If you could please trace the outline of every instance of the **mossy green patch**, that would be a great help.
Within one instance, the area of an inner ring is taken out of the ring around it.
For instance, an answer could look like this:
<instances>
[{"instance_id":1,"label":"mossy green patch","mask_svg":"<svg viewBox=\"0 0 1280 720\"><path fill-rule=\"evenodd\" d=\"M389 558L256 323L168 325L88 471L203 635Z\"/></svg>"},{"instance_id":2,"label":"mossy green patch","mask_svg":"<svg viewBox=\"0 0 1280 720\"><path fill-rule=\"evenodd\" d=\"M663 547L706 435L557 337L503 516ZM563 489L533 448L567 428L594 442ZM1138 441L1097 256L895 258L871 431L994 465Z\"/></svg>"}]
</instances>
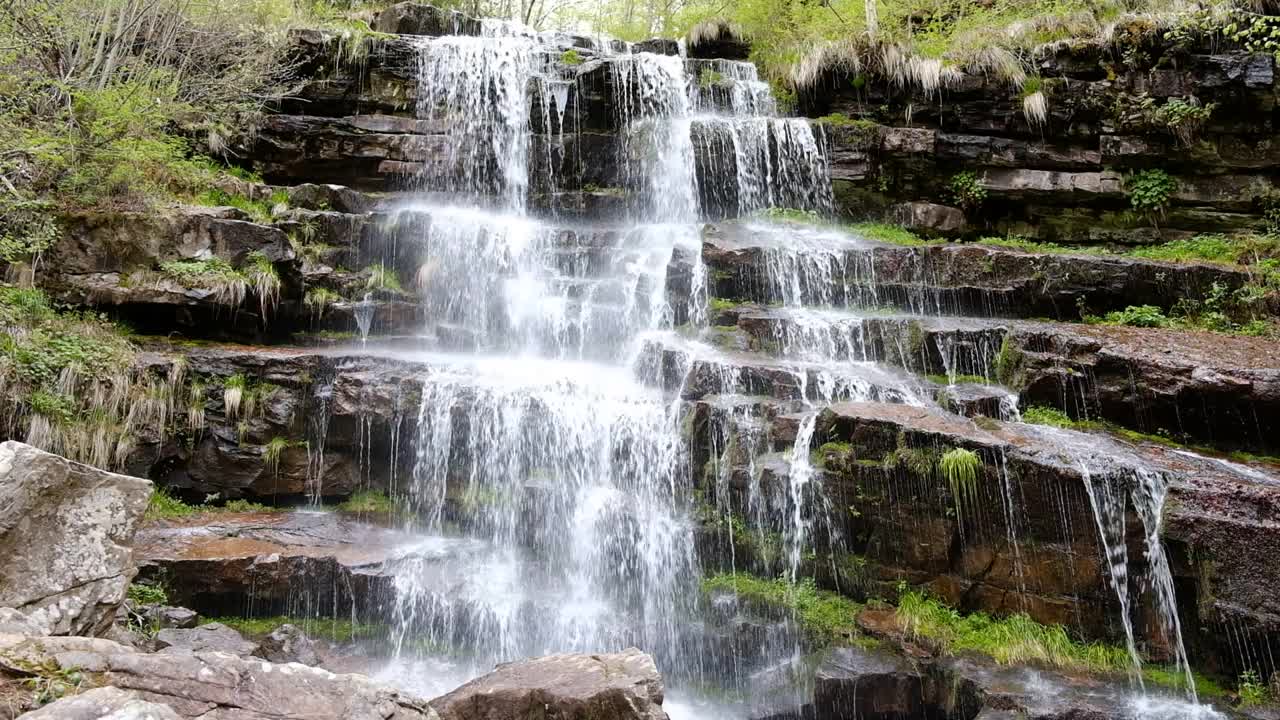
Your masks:
<instances>
[{"instance_id":1,"label":"mossy green patch","mask_svg":"<svg viewBox=\"0 0 1280 720\"><path fill-rule=\"evenodd\" d=\"M744 573L723 573L704 579L702 586L704 592L731 591L749 602L794 613L800 625L812 640L825 643L840 637L851 637L857 635L856 618L863 606L849 598L818 588L810 577L793 584L782 578L770 580Z\"/></svg>"},{"instance_id":2,"label":"mossy green patch","mask_svg":"<svg viewBox=\"0 0 1280 720\"><path fill-rule=\"evenodd\" d=\"M366 489L354 493L345 501L336 507L340 511L350 513L389 513L395 510L396 506L393 500L380 490Z\"/></svg>"},{"instance_id":3,"label":"mossy green patch","mask_svg":"<svg viewBox=\"0 0 1280 720\"><path fill-rule=\"evenodd\" d=\"M317 618L302 618L282 616L248 618L240 617L222 617L208 618L206 622L215 622L224 624L246 635L258 637L266 636L283 624L292 624L303 630L309 637L339 642L345 642L364 639L374 639L385 637L389 630L387 626L379 623L366 623L345 619Z\"/></svg>"},{"instance_id":4,"label":"mossy green patch","mask_svg":"<svg viewBox=\"0 0 1280 720\"><path fill-rule=\"evenodd\" d=\"M965 615L919 592L909 591L901 593L896 615L909 636L928 638L936 642L945 653L977 652L990 656L999 663L1011 665L1036 664L1052 667L1099 672L1122 672L1131 666L1130 658L1125 648L1099 643L1086 643L1073 639L1062 625L1042 625L1021 613L1002 618L994 618L983 613Z\"/></svg>"}]
</instances>

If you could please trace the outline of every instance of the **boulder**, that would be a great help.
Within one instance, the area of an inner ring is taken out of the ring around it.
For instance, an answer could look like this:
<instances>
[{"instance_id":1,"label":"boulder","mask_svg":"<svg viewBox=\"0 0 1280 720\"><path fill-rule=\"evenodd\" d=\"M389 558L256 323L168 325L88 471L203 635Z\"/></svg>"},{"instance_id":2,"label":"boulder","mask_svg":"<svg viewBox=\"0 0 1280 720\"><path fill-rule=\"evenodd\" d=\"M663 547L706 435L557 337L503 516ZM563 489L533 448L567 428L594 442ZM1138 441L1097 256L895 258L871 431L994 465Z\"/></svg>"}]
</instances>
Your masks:
<instances>
[{"instance_id":1,"label":"boulder","mask_svg":"<svg viewBox=\"0 0 1280 720\"><path fill-rule=\"evenodd\" d=\"M11 440L0 445L0 607L15 608L45 634L98 634L110 627L136 571L131 546L134 532L148 504L152 487L149 481L95 469Z\"/></svg>"},{"instance_id":2,"label":"boulder","mask_svg":"<svg viewBox=\"0 0 1280 720\"><path fill-rule=\"evenodd\" d=\"M297 664L282 665L215 652L184 654L146 654L109 641L80 637L31 637L0 635L0 666L22 663L81 670L89 677L122 690L138 692L144 699L170 706L180 718L230 720L435 720L436 714L426 702L378 684L361 675L341 675Z\"/></svg>"},{"instance_id":3,"label":"boulder","mask_svg":"<svg viewBox=\"0 0 1280 720\"><path fill-rule=\"evenodd\" d=\"M303 630L292 624L284 624L272 631L263 641L261 647L261 655L271 662L286 663L294 662L306 665L315 666L320 664L321 660L316 650L315 643Z\"/></svg>"},{"instance_id":4,"label":"boulder","mask_svg":"<svg viewBox=\"0 0 1280 720\"><path fill-rule=\"evenodd\" d=\"M209 623L198 627L186 629L173 628L161 630L155 636L156 643L162 653L187 653L220 652L243 657L254 655L259 649L259 644L245 639L238 631L220 623Z\"/></svg>"},{"instance_id":5,"label":"boulder","mask_svg":"<svg viewBox=\"0 0 1280 720\"><path fill-rule=\"evenodd\" d=\"M141 608L141 614L151 626L161 629L188 629L195 628L199 623L200 618L198 613L186 608L161 605L149 605Z\"/></svg>"},{"instance_id":6,"label":"boulder","mask_svg":"<svg viewBox=\"0 0 1280 720\"><path fill-rule=\"evenodd\" d=\"M928 202L909 202L893 206L890 211L895 221L907 228L933 235L955 235L963 230L966 222L964 213L959 208Z\"/></svg>"},{"instance_id":7,"label":"boulder","mask_svg":"<svg viewBox=\"0 0 1280 720\"><path fill-rule=\"evenodd\" d=\"M492 672L432 701L432 706L443 720L522 720L533 717L598 718L613 720L667 720L662 707L664 687L652 657L634 648L619 653L597 655L563 654L500 665Z\"/></svg>"},{"instance_id":8,"label":"boulder","mask_svg":"<svg viewBox=\"0 0 1280 720\"><path fill-rule=\"evenodd\" d=\"M21 716L19 720L181 720L181 716L168 706L144 700L137 692L127 691L112 687L102 687L62 699Z\"/></svg>"},{"instance_id":9,"label":"boulder","mask_svg":"<svg viewBox=\"0 0 1280 720\"><path fill-rule=\"evenodd\" d=\"M921 674L908 660L884 651L870 652L852 648L836 648L818 669L815 679L815 708L818 717L834 720L884 720L932 716L938 709L927 704Z\"/></svg>"}]
</instances>

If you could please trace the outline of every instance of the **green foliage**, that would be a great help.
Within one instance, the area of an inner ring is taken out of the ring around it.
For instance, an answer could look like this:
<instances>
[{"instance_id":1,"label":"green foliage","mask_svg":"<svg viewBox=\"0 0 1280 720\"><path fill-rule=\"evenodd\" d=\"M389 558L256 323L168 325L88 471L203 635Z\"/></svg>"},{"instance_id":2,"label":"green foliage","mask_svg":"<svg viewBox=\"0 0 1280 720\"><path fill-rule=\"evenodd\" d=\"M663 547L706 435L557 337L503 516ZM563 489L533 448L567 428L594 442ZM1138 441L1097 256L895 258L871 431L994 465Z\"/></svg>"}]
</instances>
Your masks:
<instances>
[{"instance_id":1,"label":"green foliage","mask_svg":"<svg viewBox=\"0 0 1280 720\"><path fill-rule=\"evenodd\" d=\"M251 285L250 279L223 259L215 257L203 260L182 260L163 263L160 268L162 276L173 281L186 288L209 290L213 292L215 301L226 306L239 307L243 302Z\"/></svg>"},{"instance_id":2,"label":"green foliage","mask_svg":"<svg viewBox=\"0 0 1280 720\"><path fill-rule=\"evenodd\" d=\"M724 76L720 73L709 68L704 68L699 75L698 83L701 88L706 89L724 83Z\"/></svg>"},{"instance_id":3,"label":"green foliage","mask_svg":"<svg viewBox=\"0 0 1280 720\"><path fill-rule=\"evenodd\" d=\"M307 447L307 441L291 441L284 437L274 436L267 444L263 446L263 457L264 463L273 475L278 474L280 461L284 452L288 449L294 447Z\"/></svg>"},{"instance_id":4,"label":"green foliage","mask_svg":"<svg viewBox=\"0 0 1280 720\"><path fill-rule=\"evenodd\" d=\"M209 618L207 622L217 622L228 626L248 636L261 637L268 635L280 626L286 624L292 624L300 628L310 637L337 642L347 642L363 639L375 639L385 636L388 629L385 625L374 623L364 623L347 619L309 618L281 616L269 617L221 617Z\"/></svg>"},{"instance_id":5,"label":"green foliage","mask_svg":"<svg viewBox=\"0 0 1280 720\"><path fill-rule=\"evenodd\" d=\"M44 201L29 201L0 196L0 261L9 264L34 261L58 239L60 232L51 203Z\"/></svg>"},{"instance_id":6,"label":"green foliage","mask_svg":"<svg viewBox=\"0 0 1280 720\"><path fill-rule=\"evenodd\" d=\"M345 501L338 506L338 510L343 512L364 514L375 513L392 513L395 509L395 503L383 491L368 489L355 492Z\"/></svg>"},{"instance_id":7,"label":"green foliage","mask_svg":"<svg viewBox=\"0 0 1280 720\"><path fill-rule=\"evenodd\" d=\"M819 224L823 222L821 216L813 211L790 208L771 207L755 213L757 216L771 220L809 224Z\"/></svg>"},{"instance_id":8,"label":"green foliage","mask_svg":"<svg viewBox=\"0 0 1280 720\"><path fill-rule=\"evenodd\" d=\"M319 287L308 289L304 297L304 305L310 309L318 315L322 315L327 307L344 299L341 295L327 288Z\"/></svg>"},{"instance_id":9,"label":"green foliage","mask_svg":"<svg viewBox=\"0 0 1280 720\"><path fill-rule=\"evenodd\" d=\"M254 293L259 299L260 307L263 317L278 303L282 284L279 274L271 260L263 253L258 250L249 255L246 261L246 269L243 274Z\"/></svg>"},{"instance_id":10,"label":"green foliage","mask_svg":"<svg viewBox=\"0 0 1280 720\"><path fill-rule=\"evenodd\" d=\"M1173 194L1177 189L1177 183L1162 169L1149 169L1134 173L1128 178L1126 185L1131 205L1135 210L1151 216L1163 214Z\"/></svg>"},{"instance_id":11,"label":"green foliage","mask_svg":"<svg viewBox=\"0 0 1280 720\"><path fill-rule=\"evenodd\" d=\"M947 188L948 198L966 212L976 209L987 199L987 191L982 182L974 172L965 171L956 174L948 181Z\"/></svg>"},{"instance_id":12,"label":"green foliage","mask_svg":"<svg viewBox=\"0 0 1280 720\"><path fill-rule=\"evenodd\" d=\"M158 488L153 491L144 516L146 520L154 520L187 517L200 512L196 507L188 504L170 494L166 489Z\"/></svg>"},{"instance_id":13,"label":"green foliage","mask_svg":"<svg viewBox=\"0 0 1280 720\"><path fill-rule=\"evenodd\" d=\"M1148 305L1128 306L1125 310L1109 312L1100 321L1107 324L1124 325L1139 327L1168 327L1172 322L1159 307Z\"/></svg>"},{"instance_id":14,"label":"green foliage","mask_svg":"<svg viewBox=\"0 0 1280 720\"><path fill-rule=\"evenodd\" d=\"M244 195L227 192L219 188L212 188L194 196L194 202L200 205L214 207L232 207L243 211L256 222L264 223L271 221L274 215L272 200L254 200Z\"/></svg>"},{"instance_id":15,"label":"green foliage","mask_svg":"<svg viewBox=\"0 0 1280 720\"><path fill-rule=\"evenodd\" d=\"M963 515L965 508L975 509L978 501L978 489L977 485L979 473L982 467L982 462L976 453L970 450L961 448L954 448L942 454L938 464L939 470L947 482L956 505L957 515Z\"/></svg>"},{"instance_id":16,"label":"green foliage","mask_svg":"<svg viewBox=\"0 0 1280 720\"><path fill-rule=\"evenodd\" d=\"M1193 147L1199 131L1209 119L1216 106L1212 102L1208 105L1201 105L1193 98L1186 100L1179 98L1172 98L1155 110L1154 121L1164 127L1176 137L1184 147Z\"/></svg>"},{"instance_id":17,"label":"green foliage","mask_svg":"<svg viewBox=\"0 0 1280 720\"><path fill-rule=\"evenodd\" d=\"M403 293L404 289L395 271L382 264L368 266L364 271L367 275L366 280L366 288L370 290L383 290L398 293Z\"/></svg>"},{"instance_id":18,"label":"green foliage","mask_svg":"<svg viewBox=\"0 0 1280 720\"><path fill-rule=\"evenodd\" d=\"M560 62L563 64L570 66L577 66L582 64L584 60L578 50L572 48L567 50L561 55Z\"/></svg>"},{"instance_id":19,"label":"green foliage","mask_svg":"<svg viewBox=\"0 0 1280 720\"><path fill-rule=\"evenodd\" d=\"M983 376L959 374L953 377L952 376L937 374L930 374L925 376L930 381L940 385L965 384L984 384L989 381Z\"/></svg>"},{"instance_id":20,"label":"green foliage","mask_svg":"<svg viewBox=\"0 0 1280 720\"><path fill-rule=\"evenodd\" d=\"M169 601L168 591L162 584L136 582L129 585L127 593L128 601L135 605L167 605Z\"/></svg>"},{"instance_id":21,"label":"green foliage","mask_svg":"<svg viewBox=\"0 0 1280 720\"><path fill-rule=\"evenodd\" d=\"M1043 406L1032 406L1024 410L1021 415L1024 422L1035 424L1066 428L1076 427L1076 422L1064 412L1055 408Z\"/></svg>"},{"instance_id":22,"label":"green foliage","mask_svg":"<svg viewBox=\"0 0 1280 720\"><path fill-rule=\"evenodd\" d=\"M733 592L748 602L769 608L788 611L794 614L799 623L811 640L820 643L830 642L838 638L856 635L856 618L862 607L858 603L832 592L818 589L812 578L806 578L794 585L784 578L769 580L744 573L722 573L702 580L702 590L707 593L722 591Z\"/></svg>"},{"instance_id":23,"label":"green foliage","mask_svg":"<svg viewBox=\"0 0 1280 720\"><path fill-rule=\"evenodd\" d=\"M1019 389L1024 381L1024 374L1025 358L1023 352L1006 336L1003 340L1000 348L993 362L995 377L999 383L1013 389Z\"/></svg>"},{"instance_id":24,"label":"green foliage","mask_svg":"<svg viewBox=\"0 0 1280 720\"><path fill-rule=\"evenodd\" d=\"M1072 639L1065 628L1059 625L1042 625L1021 613L998 619L982 613L965 616L920 592L909 591L900 594L897 616L908 636L926 638L935 641L945 653L977 652L990 656L999 663L1011 665L1036 664L1052 667L1097 672L1111 672L1127 670L1132 664L1125 648L1093 643L1086 644Z\"/></svg>"},{"instance_id":25,"label":"green foliage","mask_svg":"<svg viewBox=\"0 0 1280 720\"><path fill-rule=\"evenodd\" d=\"M935 243L924 239L907 229L894 225L875 223L862 223L850 226L850 231L854 233L876 241L905 246L921 246Z\"/></svg>"},{"instance_id":26,"label":"green foliage","mask_svg":"<svg viewBox=\"0 0 1280 720\"><path fill-rule=\"evenodd\" d=\"M1250 669L1242 673L1239 678L1237 689L1242 707L1253 707L1268 704L1271 700L1271 695L1268 687L1256 670Z\"/></svg>"}]
</instances>

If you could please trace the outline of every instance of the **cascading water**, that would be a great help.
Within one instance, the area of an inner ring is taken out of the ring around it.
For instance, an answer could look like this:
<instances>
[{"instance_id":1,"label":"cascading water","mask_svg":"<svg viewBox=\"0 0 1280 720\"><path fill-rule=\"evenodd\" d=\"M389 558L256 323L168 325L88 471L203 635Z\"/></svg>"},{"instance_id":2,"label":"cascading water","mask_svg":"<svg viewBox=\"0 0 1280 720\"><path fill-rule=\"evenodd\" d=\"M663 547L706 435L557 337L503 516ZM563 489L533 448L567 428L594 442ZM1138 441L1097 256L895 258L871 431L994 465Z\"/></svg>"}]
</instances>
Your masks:
<instances>
[{"instance_id":1,"label":"cascading water","mask_svg":"<svg viewBox=\"0 0 1280 720\"><path fill-rule=\"evenodd\" d=\"M734 608L707 606L698 590L697 517L704 503L728 526L732 568L737 521L759 546L777 545L770 570L796 583L809 573L808 558L820 542L834 559L843 542L811 446L822 441L821 405L844 401L935 406L931 387L877 362L930 351L910 338L912 317L879 318L878 335L867 330L880 302L868 242L837 231L749 223L761 254L750 279L770 326L768 359L756 368L734 353L671 332L677 323L706 329L709 275L702 261L701 218L746 215L774 206L826 212L832 204L823 137L807 121L778 117L772 95L749 63L631 53L603 56L614 102L622 222L608 225L539 217L530 198L574 186L566 178L530 179L534 166L561 167L553 151L580 122L582 85L554 62L561 48L530 32L487 22L480 37L445 37L419 40L418 118L443 137L444 156L418 177L423 197L400 212L422 219L416 280L432 350L413 356L428 366L417 402L411 478L404 487L422 543L406 549L395 565L395 658L386 675L431 696L490 669L497 662L560 651L606 651L636 645L654 654L671 686L711 685L750 694L783 676L789 703L798 704L803 643L794 625L770 626L761 645L726 669L707 662L703 619ZM1167 566L1156 535L1164 485L1155 478L1131 494L1144 522L1157 602L1181 648ZM697 383L718 443L700 477L693 472L681 394ZM962 373L985 373L994 350L957 336L933 340L951 386ZM1022 573L1016 517L1022 500L1006 466L999 496L1019 583ZM1103 541L1125 547L1105 491L1094 487ZM669 295L669 272L682 260L689 267L683 299ZM652 352L680 348L674 388ZM769 436L779 415L794 423L793 440ZM908 296L912 309L938 309L934 298ZM327 401L331 386L317 389L317 402Z\"/></svg>"},{"instance_id":2,"label":"cascading water","mask_svg":"<svg viewBox=\"0 0 1280 720\"><path fill-rule=\"evenodd\" d=\"M637 645L654 654L669 678L697 678L703 666L688 628L699 601L685 444L679 428L680 404L638 380L632 370L646 333L671 327L677 316L705 323L706 272L702 264L694 122L697 99L683 58L639 53L608 56L619 139L619 179L628 198L626 222L618 225L556 224L530 214L532 113L542 112L541 126L562 144L581 88L564 78L551 59L560 54L531 33L487 23L481 37L448 37L420 40L418 115L447 139L443 162L424 169L418 183L435 204L410 204L400 212L423 220L417 286L436 346L448 352L414 356L435 368L422 383L412 477L407 490L416 529L431 538L405 552L396 565L396 660L387 674L409 684L424 662L453 685L506 660L558 651L601 651ZM729 100L737 112L773 109L749 65L735 62L724 74L745 83ZM688 307L673 307L667 297L667 270L676 254L692 259ZM811 171L772 157L752 193ZM804 182L825 182L825 171Z\"/></svg>"}]
</instances>

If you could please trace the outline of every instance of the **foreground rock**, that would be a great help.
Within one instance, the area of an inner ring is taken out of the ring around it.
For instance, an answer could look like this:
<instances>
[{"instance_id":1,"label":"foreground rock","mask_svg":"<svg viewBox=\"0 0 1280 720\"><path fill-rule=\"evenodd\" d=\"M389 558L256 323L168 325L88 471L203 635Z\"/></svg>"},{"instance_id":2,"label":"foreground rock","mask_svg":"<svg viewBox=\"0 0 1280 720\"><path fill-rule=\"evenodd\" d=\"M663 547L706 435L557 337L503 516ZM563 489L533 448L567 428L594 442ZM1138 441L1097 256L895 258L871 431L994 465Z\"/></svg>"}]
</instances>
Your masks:
<instances>
[{"instance_id":1,"label":"foreground rock","mask_svg":"<svg viewBox=\"0 0 1280 720\"><path fill-rule=\"evenodd\" d=\"M250 597L263 612L285 612L287 603L309 593L316 607L337 607L344 614L353 606L364 609L392 592L391 576L383 570L397 549L412 541L409 535L350 521L335 513L242 513L190 518L147 527L138 533L138 555L143 577L164 577L172 599L197 610Z\"/></svg>"},{"instance_id":2,"label":"foreground rock","mask_svg":"<svg viewBox=\"0 0 1280 720\"><path fill-rule=\"evenodd\" d=\"M110 473L82 465L11 440L0 445L0 607L15 608L26 616L26 621L48 634L98 634L110 627L136 571L130 544L149 500L152 484L146 480Z\"/></svg>"},{"instance_id":3,"label":"foreground rock","mask_svg":"<svg viewBox=\"0 0 1280 720\"><path fill-rule=\"evenodd\" d=\"M158 632L155 637L155 641L162 653L178 653L185 654L209 652L219 652L244 657L252 656L259 651L259 645L246 639L237 631L221 623L209 623L198 627L186 629L165 629Z\"/></svg>"},{"instance_id":4,"label":"foreground rock","mask_svg":"<svg viewBox=\"0 0 1280 720\"><path fill-rule=\"evenodd\" d=\"M112 687L103 687L70 697L63 698L37 710L22 715L20 720L181 720L180 716L168 706L143 700L139 693L122 690Z\"/></svg>"},{"instance_id":5,"label":"foreground rock","mask_svg":"<svg viewBox=\"0 0 1280 720\"><path fill-rule=\"evenodd\" d=\"M652 657L634 648L619 653L603 655L557 655L499 666L495 671L431 702L442 720L525 720L529 718L563 718L613 720L668 720L662 707L664 688Z\"/></svg>"},{"instance_id":6,"label":"foreground rock","mask_svg":"<svg viewBox=\"0 0 1280 720\"><path fill-rule=\"evenodd\" d=\"M437 717L426 702L403 694L358 675L339 675L297 664L277 665L259 660L247 660L222 653L168 654L145 654L112 642L80 637L45 637L0 636L0 663L7 667L23 664L66 669L75 668L119 690L136 691L143 700L166 705L183 718L235 720L426 720ZM59 718L73 715L50 715Z\"/></svg>"}]
</instances>

